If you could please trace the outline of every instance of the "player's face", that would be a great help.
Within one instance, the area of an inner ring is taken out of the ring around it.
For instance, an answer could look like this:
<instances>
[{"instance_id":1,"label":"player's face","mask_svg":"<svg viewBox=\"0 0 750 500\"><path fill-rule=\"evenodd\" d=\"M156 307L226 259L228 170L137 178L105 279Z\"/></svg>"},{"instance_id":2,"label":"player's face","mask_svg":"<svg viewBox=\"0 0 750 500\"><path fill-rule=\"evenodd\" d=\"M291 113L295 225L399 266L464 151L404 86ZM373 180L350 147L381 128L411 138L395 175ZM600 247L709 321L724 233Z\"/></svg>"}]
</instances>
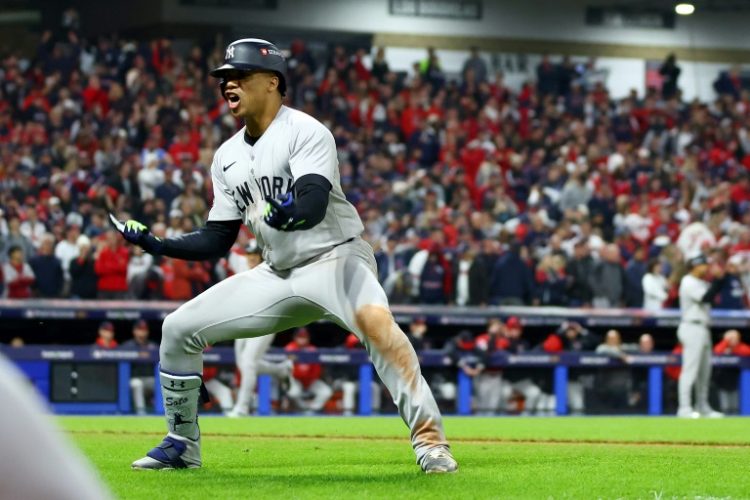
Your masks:
<instances>
[{"instance_id":1,"label":"player's face","mask_svg":"<svg viewBox=\"0 0 750 500\"><path fill-rule=\"evenodd\" d=\"M224 78L226 84L223 97L227 100L231 114L236 117L251 116L258 114L264 110L268 97L275 91L278 85L278 77L273 73L261 71L243 72L228 72Z\"/></svg>"},{"instance_id":2,"label":"player's face","mask_svg":"<svg viewBox=\"0 0 750 500\"><path fill-rule=\"evenodd\" d=\"M709 267L708 264L699 264L694 268L693 273L696 277L701 278L707 275Z\"/></svg>"}]
</instances>

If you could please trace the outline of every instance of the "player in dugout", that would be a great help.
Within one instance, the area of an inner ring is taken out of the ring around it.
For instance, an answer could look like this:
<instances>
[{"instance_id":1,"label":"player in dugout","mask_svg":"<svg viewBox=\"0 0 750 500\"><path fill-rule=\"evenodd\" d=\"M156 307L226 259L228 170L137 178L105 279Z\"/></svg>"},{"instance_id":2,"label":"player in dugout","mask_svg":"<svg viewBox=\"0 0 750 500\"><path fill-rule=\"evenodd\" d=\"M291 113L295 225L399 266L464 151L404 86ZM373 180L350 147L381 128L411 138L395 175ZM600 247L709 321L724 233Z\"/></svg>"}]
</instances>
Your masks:
<instances>
[{"instance_id":1,"label":"player in dugout","mask_svg":"<svg viewBox=\"0 0 750 500\"><path fill-rule=\"evenodd\" d=\"M347 201L341 188L335 140L327 128L311 116L281 104L286 90L286 61L281 51L269 41L251 38L234 41L226 48L224 64L210 72L219 82L231 116L244 120L244 127L217 149L211 169L214 197L207 224L195 232L163 240L152 235L146 226L133 219L123 223L111 216L112 222L127 240L144 248L149 253L187 260L204 260L224 256L235 240L242 223L250 227L263 251L264 262L252 270L231 276L187 302L165 318L160 353L160 378L169 432L162 442L131 465L137 469L200 468L202 461L197 410L202 381L203 349L217 342L244 337L257 337L300 326L325 318L356 334L362 341L409 430L417 462L425 473L455 472L458 468L444 433L441 414L421 371L416 353L390 312L387 296L378 282L373 250L360 236L364 228L356 209Z\"/></svg>"}]
</instances>

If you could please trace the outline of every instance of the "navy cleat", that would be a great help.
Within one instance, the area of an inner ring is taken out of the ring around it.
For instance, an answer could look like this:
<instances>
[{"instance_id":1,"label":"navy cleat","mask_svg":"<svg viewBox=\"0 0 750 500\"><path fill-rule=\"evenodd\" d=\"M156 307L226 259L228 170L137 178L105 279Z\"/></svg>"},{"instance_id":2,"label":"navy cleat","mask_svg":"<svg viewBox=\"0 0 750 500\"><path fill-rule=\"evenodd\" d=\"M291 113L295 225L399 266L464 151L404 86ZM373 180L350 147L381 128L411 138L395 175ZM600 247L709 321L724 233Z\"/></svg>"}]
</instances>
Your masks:
<instances>
[{"instance_id":1,"label":"navy cleat","mask_svg":"<svg viewBox=\"0 0 750 500\"><path fill-rule=\"evenodd\" d=\"M195 441L184 438L179 438L169 433L160 444L147 453L146 457L140 459L134 462L131 467L137 470L155 470L197 468L201 467L200 440Z\"/></svg>"}]
</instances>

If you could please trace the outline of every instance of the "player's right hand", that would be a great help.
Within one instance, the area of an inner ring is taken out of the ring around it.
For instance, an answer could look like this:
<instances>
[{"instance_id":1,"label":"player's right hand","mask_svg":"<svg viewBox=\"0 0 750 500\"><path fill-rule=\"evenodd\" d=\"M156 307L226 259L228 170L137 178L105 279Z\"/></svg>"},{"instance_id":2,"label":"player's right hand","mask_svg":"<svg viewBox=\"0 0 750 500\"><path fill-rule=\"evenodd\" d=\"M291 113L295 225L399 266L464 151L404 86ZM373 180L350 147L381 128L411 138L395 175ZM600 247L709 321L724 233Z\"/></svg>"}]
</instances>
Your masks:
<instances>
[{"instance_id":1,"label":"player's right hand","mask_svg":"<svg viewBox=\"0 0 750 500\"><path fill-rule=\"evenodd\" d=\"M110 213L109 215L110 221L116 230L122 235L124 239L131 243L139 246L147 252L156 255L160 255L163 243L161 239L151 234L148 227L138 221L131 219L123 223Z\"/></svg>"},{"instance_id":2,"label":"player's right hand","mask_svg":"<svg viewBox=\"0 0 750 500\"><path fill-rule=\"evenodd\" d=\"M292 193L279 194L274 198L266 198L266 205L264 210L263 219L266 224L280 231L290 231L294 230L294 226L299 222L294 219L294 199Z\"/></svg>"}]
</instances>

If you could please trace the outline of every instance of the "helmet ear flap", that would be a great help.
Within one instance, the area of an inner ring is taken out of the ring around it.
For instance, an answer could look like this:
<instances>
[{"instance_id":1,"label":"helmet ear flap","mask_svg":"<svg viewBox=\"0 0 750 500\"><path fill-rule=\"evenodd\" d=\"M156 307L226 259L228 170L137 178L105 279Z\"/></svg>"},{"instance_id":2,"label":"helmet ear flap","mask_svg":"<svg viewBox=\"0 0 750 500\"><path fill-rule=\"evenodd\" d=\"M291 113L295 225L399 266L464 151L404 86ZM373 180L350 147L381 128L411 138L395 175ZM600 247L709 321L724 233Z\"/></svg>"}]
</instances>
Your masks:
<instances>
[{"instance_id":1,"label":"helmet ear flap","mask_svg":"<svg viewBox=\"0 0 750 500\"><path fill-rule=\"evenodd\" d=\"M227 83L226 79L222 78L221 78L219 82L221 93L222 97L224 94L226 89Z\"/></svg>"}]
</instances>

